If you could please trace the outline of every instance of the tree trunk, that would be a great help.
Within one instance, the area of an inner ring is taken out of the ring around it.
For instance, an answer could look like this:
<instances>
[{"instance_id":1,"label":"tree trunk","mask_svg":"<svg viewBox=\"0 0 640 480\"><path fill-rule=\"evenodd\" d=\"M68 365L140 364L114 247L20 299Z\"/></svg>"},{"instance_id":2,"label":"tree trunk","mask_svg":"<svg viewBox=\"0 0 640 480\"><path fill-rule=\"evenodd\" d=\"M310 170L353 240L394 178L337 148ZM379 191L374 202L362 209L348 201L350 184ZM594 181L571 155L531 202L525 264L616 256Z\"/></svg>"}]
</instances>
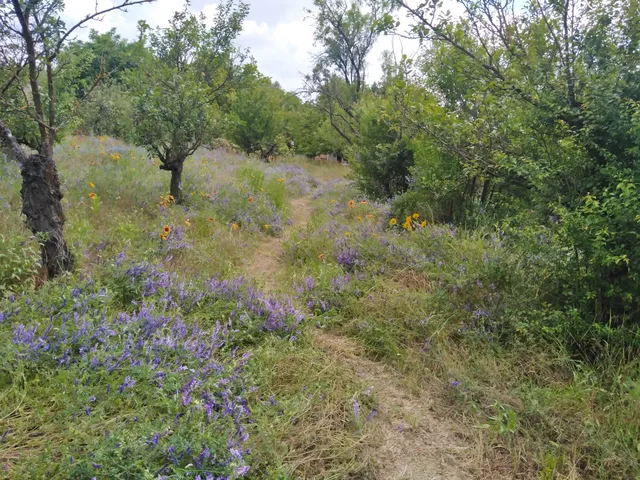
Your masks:
<instances>
[{"instance_id":1,"label":"tree trunk","mask_svg":"<svg viewBox=\"0 0 640 480\"><path fill-rule=\"evenodd\" d=\"M41 253L43 265L47 270L50 279L74 268L74 259L64 239L63 228L65 219L61 202L63 196L61 192L56 166L52 158L35 154L28 157L25 162L21 164L23 213L26 218L26 224L34 235L43 235L39 240L41 244Z\"/></svg>"},{"instance_id":2,"label":"tree trunk","mask_svg":"<svg viewBox=\"0 0 640 480\"><path fill-rule=\"evenodd\" d=\"M183 201L182 183L182 179L183 163L181 162L174 166L170 169L171 173L170 194L175 198L176 203L181 204Z\"/></svg>"}]
</instances>

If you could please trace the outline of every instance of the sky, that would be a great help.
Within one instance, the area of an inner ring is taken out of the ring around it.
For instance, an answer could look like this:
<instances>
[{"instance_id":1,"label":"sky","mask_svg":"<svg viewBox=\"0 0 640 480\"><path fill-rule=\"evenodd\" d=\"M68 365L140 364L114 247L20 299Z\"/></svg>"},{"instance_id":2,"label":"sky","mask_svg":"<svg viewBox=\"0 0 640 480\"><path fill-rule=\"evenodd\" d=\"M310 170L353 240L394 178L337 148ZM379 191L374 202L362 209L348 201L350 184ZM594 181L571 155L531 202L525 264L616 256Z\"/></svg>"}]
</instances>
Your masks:
<instances>
[{"instance_id":1,"label":"sky","mask_svg":"<svg viewBox=\"0 0 640 480\"><path fill-rule=\"evenodd\" d=\"M239 46L248 47L256 61L260 72L278 82L286 90L297 90L303 86L303 75L311 70L315 48L313 42L314 27L304 9L312 7L312 0L245 0L250 6L250 12L244 24L244 29L237 42ZM152 26L165 26L174 11L182 9L183 4L182 0L158 0L151 4L130 7L128 12L113 12L106 15L101 22L91 22L88 27L103 32L115 28L125 38L132 39L136 38L136 27L138 20L143 19ZM367 79L370 83L380 78L382 74L380 62L383 51L392 49L399 57L403 52L412 57L420 49L417 41L386 36L379 39L368 59ZM88 0L66 0L63 18L69 26L93 11L96 2ZM195 13L203 12L208 18L212 18L219 0L192 0L191 8ZM99 6L103 8L113 5L114 0L98 0ZM77 35L78 40L85 38L89 32L87 28Z\"/></svg>"}]
</instances>

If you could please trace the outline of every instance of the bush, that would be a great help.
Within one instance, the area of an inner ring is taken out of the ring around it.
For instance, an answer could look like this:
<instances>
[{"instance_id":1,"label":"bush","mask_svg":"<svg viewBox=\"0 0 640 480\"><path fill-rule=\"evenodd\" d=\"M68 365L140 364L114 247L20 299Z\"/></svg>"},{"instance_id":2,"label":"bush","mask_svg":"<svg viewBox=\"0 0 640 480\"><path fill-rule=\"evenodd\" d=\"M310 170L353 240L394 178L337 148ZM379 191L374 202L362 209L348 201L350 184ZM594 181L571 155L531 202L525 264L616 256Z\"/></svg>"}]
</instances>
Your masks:
<instances>
[{"instance_id":1,"label":"bush","mask_svg":"<svg viewBox=\"0 0 640 480\"><path fill-rule=\"evenodd\" d=\"M77 128L81 131L99 136L111 136L126 141L131 142L133 138L134 126L133 98L120 84L108 83L96 88L87 102L83 103L78 112Z\"/></svg>"},{"instance_id":2,"label":"bush","mask_svg":"<svg viewBox=\"0 0 640 480\"><path fill-rule=\"evenodd\" d=\"M410 168L414 161L414 155L401 133L381 116L380 106L373 99L361 107L360 132L352 149L351 161L359 188L367 195L373 198L382 199L390 198L407 190L409 183Z\"/></svg>"},{"instance_id":3,"label":"bush","mask_svg":"<svg viewBox=\"0 0 640 480\"><path fill-rule=\"evenodd\" d=\"M34 282L34 278L37 273L40 266L40 255L32 245L21 242L17 239L10 241L5 239L4 235L0 234L0 298L4 292L16 292L33 286Z\"/></svg>"}]
</instances>

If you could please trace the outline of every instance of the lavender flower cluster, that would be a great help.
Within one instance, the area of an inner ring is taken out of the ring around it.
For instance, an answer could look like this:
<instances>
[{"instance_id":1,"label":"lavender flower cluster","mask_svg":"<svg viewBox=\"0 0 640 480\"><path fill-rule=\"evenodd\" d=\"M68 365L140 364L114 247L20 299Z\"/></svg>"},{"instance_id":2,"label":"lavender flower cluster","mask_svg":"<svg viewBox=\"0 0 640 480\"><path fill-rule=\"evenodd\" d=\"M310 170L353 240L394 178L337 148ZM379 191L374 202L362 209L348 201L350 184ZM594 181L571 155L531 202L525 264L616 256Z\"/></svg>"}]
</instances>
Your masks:
<instances>
[{"instance_id":1,"label":"lavender flower cluster","mask_svg":"<svg viewBox=\"0 0 640 480\"><path fill-rule=\"evenodd\" d=\"M69 474L87 469L105 478L118 477L142 464L147 471L154 469L156 478L176 478L181 475L204 479L228 479L241 477L249 472L250 450L246 445L251 414L245 394L250 390L243 372L251 354L239 352L239 346L260 332L273 332L294 338L302 317L289 302L267 297L240 278L229 280L210 279L197 284L181 282L178 277L146 263L129 265L122 253L113 264L112 283L87 280L73 286L61 287L56 296L12 297L0 307L0 330L12 329L13 358L5 361L22 363L21 371L56 376L50 387L52 395L63 397L66 408L57 419L69 431L86 432L60 446L47 461L55 463L60 456L70 461L59 461L59 468ZM127 309L121 310L123 296L115 291L130 288L131 298ZM110 427L96 438L91 422Z\"/></svg>"}]
</instances>

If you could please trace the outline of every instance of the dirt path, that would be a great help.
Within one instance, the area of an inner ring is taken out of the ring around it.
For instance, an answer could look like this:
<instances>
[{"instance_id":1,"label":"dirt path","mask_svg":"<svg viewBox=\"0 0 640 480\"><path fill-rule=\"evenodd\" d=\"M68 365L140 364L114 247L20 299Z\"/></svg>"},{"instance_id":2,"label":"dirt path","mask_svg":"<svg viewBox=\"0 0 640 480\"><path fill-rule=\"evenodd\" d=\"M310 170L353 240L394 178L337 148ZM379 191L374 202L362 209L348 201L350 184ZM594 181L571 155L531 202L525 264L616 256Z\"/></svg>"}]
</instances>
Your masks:
<instances>
[{"instance_id":1,"label":"dirt path","mask_svg":"<svg viewBox=\"0 0 640 480\"><path fill-rule=\"evenodd\" d=\"M382 445L374 455L378 468L375 479L384 480L416 479L425 480L466 480L486 477L477 468L482 457L481 452L474 451L474 444L463 431L450 421L441 417L436 413L432 399L425 393L419 396L411 394L399 381L395 372L385 365L367 359L357 343L347 338L327 332L316 330L314 341L317 347L336 357L346 368L372 386L379 402L379 410L376 417L377 426L381 429ZM485 478L499 478L493 474Z\"/></svg>"},{"instance_id":2,"label":"dirt path","mask_svg":"<svg viewBox=\"0 0 640 480\"><path fill-rule=\"evenodd\" d=\"M351 339L316 329L314 333L314 345L332 356L352 374L359 377L372 386L379 402L379 410L375 421L382 437L382 445L373 455L377 465L376 480L403 480L408 479L431 480L467 480L483 478L508 478L489 471L483 471L481 443L473 441L466 432L451 421L437 414L432 398L425 392L418 396L411 394L400 380L397 373L383 364L367 359L359 345ZM282 237L272 238L261 245L246 265L246 273L253 278L267 291L277 291L282 270L282 245L291 232L305 227L310 220L313 210L310 198L304 197L292 201L292 217L293 225Z\"/></svg>"},{"instance_id":3,"label":"dirt path","mask_svg":"<svg viewBox=\"0 0 640 480\"><path fill-rule=\"evenodd\" d=\"M243 267L247 275L256 280L262 289L267 292L271 292L278 289L278 277L281 272L282 258L282 245L292 230L288 229L285 234L279 237L272 237L261 245L247 261ZM291 219L293 223L292 228L295 230L304 228L310 219L312 212L312 206L310 197L302 197L291 201Z\"/></svg>"}]
</instances>

